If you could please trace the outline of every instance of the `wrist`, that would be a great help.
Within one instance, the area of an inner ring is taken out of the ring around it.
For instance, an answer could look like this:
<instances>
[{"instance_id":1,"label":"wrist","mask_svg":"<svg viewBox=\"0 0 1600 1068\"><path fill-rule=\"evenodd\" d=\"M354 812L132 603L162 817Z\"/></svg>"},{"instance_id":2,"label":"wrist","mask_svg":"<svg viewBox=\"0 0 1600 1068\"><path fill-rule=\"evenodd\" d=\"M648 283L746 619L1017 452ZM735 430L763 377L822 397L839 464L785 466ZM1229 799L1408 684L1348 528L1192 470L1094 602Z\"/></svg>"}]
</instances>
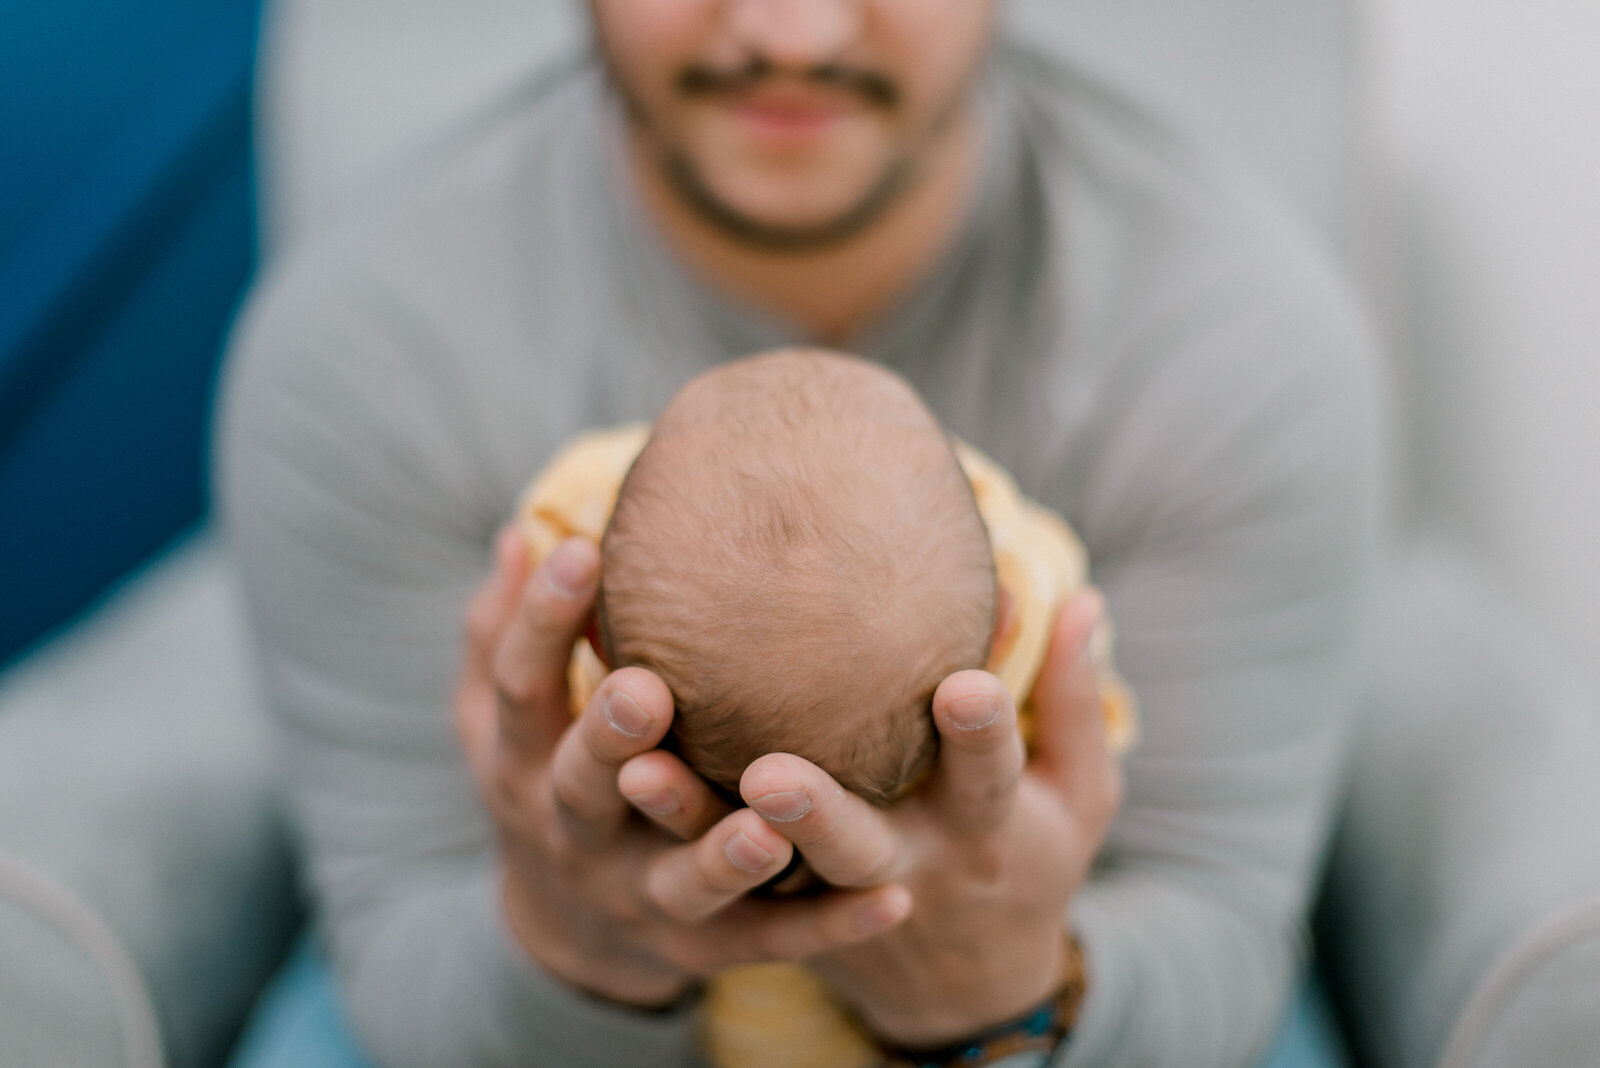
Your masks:
<instances>
[{"instance_id":1,"label":"wrist","mask_svg":"<svg viewBox=\"0 0 1600 1068\"><path fill-rule=\"evenodd\" d=\"M1018 1015L963 1037L935 1045L907 1045L879 1041L890 1068L978 1068L1029 1053L1049 1055L1057 1051L1072 1033L1088 983L1083 952L1072 932L1063 931L1061 962L1050 994Z\"/></svg>"},{"instance_id":2,"label":"wrist","mask_svg":"<svg viewBox=\"0 0 1600 1068\"><path fill-rule=\"evenodd\" d=\"M906 975L897 989L874 988L854 1006L871 1032L886 1044L909 1048L938 1048L1018 1018L1047 1001L1062 982L1069 955L1065 928L1057 919L1027 933L1019 931L989 932L982 944L967 942L960 952L926 956L916 972Z\"/></svg>"},{"instance_id":3,"label":"wrist","mask_svg":"<svg viewBox=\"0 0 1600 1068\"><path fill-rule=\"evenodd\" d=\"M573 924L556 931L547 930L535 910L519 906L510 879L503 882L501 903L505 924L524 954L553 979L587 996L626 1009L646 1013L667 1013L679 1007L696 994L699 986L692 976L659 969L622 965L596 939L585 945L573 939Z\"/></svg>"}]
</instances>

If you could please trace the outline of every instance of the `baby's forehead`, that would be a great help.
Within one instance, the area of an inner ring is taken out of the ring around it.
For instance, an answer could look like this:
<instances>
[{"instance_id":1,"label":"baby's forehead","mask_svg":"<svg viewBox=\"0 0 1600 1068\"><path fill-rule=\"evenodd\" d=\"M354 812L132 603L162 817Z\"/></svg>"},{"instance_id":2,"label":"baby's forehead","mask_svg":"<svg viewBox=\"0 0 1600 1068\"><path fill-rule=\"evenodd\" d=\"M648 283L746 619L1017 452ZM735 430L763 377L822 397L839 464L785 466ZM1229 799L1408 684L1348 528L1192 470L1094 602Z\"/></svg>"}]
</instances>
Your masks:
<instances>
[{"instance_id":1,"label":"baby's forehead","mask_svg":"<svg viewBox=\"0 0 1600 1068\"><path fill-rule=\"evenodd\" d=\"M699 378L682 390L659 418L631 481L667 480L713 493L752 493L767 488L800 496L807 492L841 496L864 483L880 488L886 478L912 494L966 492L948 436L909 385L885 369L858 361L813 356L780 354L734 364Z\"/></svg>"},{"instance_id":2,"label":"baby's forehead","mask_svg":"<svg viewBox=\"0 0 1600 1068\"><path fill-rule=\"evenodd\" d=\"M810 756L845 780L891 785L925 762L932 736L926 710L934 685L951 671L981 665L992 624L994 577L987 533L948 437L908 385L884 369L834 357L781 354L731 365L694 382L670 404L626 479L603 545L602 634L616 663L639 663L659 672L681 704L675 732L697 769L714 768L719 782L736 781L745 759L780 750Z\"/></svg>"},{"instance_id":3,"label":"baby's forehead","mask_svg":"<svg viewBox=\"0 0 1600 1068\"><path fill-rule=\"evenodd\" d=\"M719 365L689 381L669 403L661 418L669 420L679 415L702 416L710 409L731 402L802 410L821 405L827 410L857 402L887 414L896 408L905 408L929 416L916 392L905 379L881 364L822 350L793 349L769 353Z\"/></svg>"}]
</instances>

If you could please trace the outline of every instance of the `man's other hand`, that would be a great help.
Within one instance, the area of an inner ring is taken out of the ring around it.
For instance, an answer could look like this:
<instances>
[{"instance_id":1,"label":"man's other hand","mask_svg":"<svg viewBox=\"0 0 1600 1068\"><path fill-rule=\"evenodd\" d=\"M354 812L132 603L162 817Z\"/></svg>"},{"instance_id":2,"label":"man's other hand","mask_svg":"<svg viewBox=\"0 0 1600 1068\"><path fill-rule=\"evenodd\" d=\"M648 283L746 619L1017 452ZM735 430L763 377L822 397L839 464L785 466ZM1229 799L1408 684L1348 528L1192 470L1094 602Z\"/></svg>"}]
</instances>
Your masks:
<instances>
[{"instance_id":1,"label":"man's other hand","mask_svg":"<svg viewBox=\"0 0 1600 1068\"><path fill-rule=\"evenodd\" d=\"M793 842L822 879L841 887L903 886L910 891L914 910L907 921L868 941L823 953L809 963L881 1037L914 1047L952 1041L1020 1015L1049 997L1065 978L1067 905L1086 875L1122 798L1121 770L1107 747L1093 665L1085 651L1103 602L1092 590L1064 605L1033 700L1037 716L1032 760L1025 756L1012 699L998 679L983 671L963 671L944 679L933 699L933 713L942 743L933 777L911 797L887 809L877 809L839 787L825 772L799 757L774 753L756 760L743 775L740 792L771 826Z\"/></svg>"},{"instance_id":2,"label":"man's other hand","mask_svg":"<svg viewBox=\"0 0 1600 1068\"><path fill-rule=\"evenodd\" d=\"M504 875L503 898L509 926L527 952L550 973L577 988L620 1003L650 1008L672 1002L701 977L737 963L811 957L876 935L904 919L910 904L904 888L893 884L838 891L793 903L750 900L745 895L783 870L793 856L790 842L750 809L732 810L673 756L654 749L670 728L674 703L665 685L652 673L631 667L610 674L577 720L570 716L567 671L571 650L589 622L599 575L598 550L584 539L568 539L529 577L525 547L510 529L497 540L495 573L472 601L455 711L462 744L499 835Z\"/></svg>"}]
</instances>

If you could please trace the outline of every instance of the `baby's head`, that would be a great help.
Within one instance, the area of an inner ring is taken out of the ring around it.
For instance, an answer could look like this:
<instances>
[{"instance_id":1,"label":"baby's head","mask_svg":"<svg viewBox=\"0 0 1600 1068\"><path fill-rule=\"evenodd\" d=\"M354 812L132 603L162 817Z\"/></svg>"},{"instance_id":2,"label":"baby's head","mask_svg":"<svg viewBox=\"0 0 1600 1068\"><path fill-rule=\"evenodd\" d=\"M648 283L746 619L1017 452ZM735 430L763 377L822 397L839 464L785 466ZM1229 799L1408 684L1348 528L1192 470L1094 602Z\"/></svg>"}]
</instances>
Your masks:
<instances>
[{"instance_id":1,"label":"baby's head","mask_svg":"<svg viewBox=\"0 0 1600 1068\"><path fill-rule=\"evenodd\" d=\"M931 766L937 743L928 708L939 681L956 670L983 666L994 628L997 583L987 532L947 436L906 382L879 366L822 352L796 351L760 356L722 366L692 381L668 406L624 482L604 540L598 630L610 666L646 666L666 681L676 701L674 739L681 756L707 779L734 793L745 766L767 752L789 752L811 759L851 790L872 801L890 801Z\"/></svg>"}]
</instances>

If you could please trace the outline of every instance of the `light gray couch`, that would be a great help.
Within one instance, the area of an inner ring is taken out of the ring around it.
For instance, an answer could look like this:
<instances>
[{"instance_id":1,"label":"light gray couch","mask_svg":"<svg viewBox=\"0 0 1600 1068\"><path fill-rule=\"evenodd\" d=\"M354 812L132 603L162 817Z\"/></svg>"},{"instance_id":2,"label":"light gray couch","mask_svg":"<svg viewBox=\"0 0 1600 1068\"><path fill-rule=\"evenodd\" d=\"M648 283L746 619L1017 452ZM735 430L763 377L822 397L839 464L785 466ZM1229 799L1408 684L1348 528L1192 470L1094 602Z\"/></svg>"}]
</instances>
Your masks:
<instances>
[{"instance_id":1,"label":"light gray couch","mask_svg":"<svg viewBox=\"0 0 1600 1068\"><path fill-rule=\"evenodd\" d=\"M153 570L90 621L0 680L0 1065L141 1068L215 1064L252 997L282 952L297 921L287 840L278 813L271 733L250 682L243 624L222 551L204 538ZM1600 1065L1600 743L1595 702L1569 688L1546 643L1472 564L1445 550L1417 548L1395 563L1344 816L1333 850L1318 932L1328 975L1355 1052L1379 1068ZM278 0L268 26L263 155L273 242L284 245L460 114L507 86L572 26L564 2ZM1086 52L1255 162L1314 223L1343 243L1354 207L1348 162L1357 152L1351 86L1355 35L1347 3L1153 0L1014 0L1031 33Z\"/></svg>"},{"instance_id":2,"label":"light gray couch","mask_svg":"<svg viewBox=\"0 0 1600 1068\"><path fill-rule=\"evenodd\" d=\"M1437 545L1414 544L1391 573L1374 647L1343 814L1335 838L1318 919L1318 943L1326 976L1341 1005L1347 1036L1361 1063L1390 1068L1534 1068L1600 1065L1600 703L1543 632L1470 556Z\"/></svg>"},{"instance_id":3,"label":"light gray couch","mask_svg":"<svg viewBox=\"0 0 1600 1068\"><path fill-rule=\"evenodd\" d=\"M273 732L251 685L240 601L219 546L205 536L178 549L77 628L0 677L0 1064L10 1068L182 1068L219 1063L255 994L276 965L299 921L287 838L279 809Z\"/></svg>"}]
</instances>

